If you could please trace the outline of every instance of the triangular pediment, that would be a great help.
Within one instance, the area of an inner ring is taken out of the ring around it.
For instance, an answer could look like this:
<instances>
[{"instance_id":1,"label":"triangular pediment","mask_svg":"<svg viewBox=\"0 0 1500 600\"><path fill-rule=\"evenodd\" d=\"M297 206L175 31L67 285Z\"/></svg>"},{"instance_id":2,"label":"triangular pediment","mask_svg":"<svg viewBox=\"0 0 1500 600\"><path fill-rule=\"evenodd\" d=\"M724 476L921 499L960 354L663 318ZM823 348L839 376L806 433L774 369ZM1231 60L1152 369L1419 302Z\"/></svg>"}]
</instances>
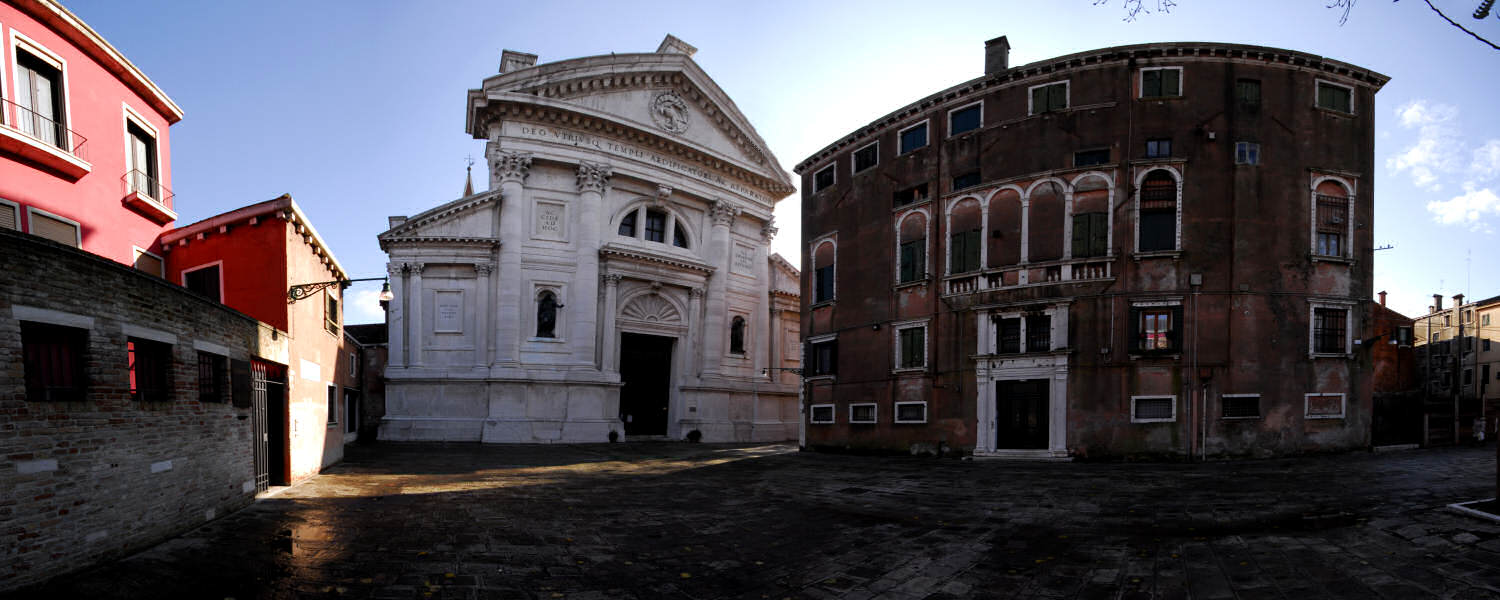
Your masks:
<instances>
[{"instance_id":1,"label":"triangular pediment","mask_svg":"<svg viewBox=\"0 0 1500 600\"><path fill-rule=\"evenodd\" d=\"M475 243L495 240L494 210L498 210L500 195L497 191L486 191L449 202L405 219L377 236L383 249L391 243L449 242L454 243Z\"/></svg>"},{"instance_id":2,"label":"triangular pediment","mask_svg":"<svg viewBox=\"0 0 1500 600\"><path fill-rule=\"evenodd\" d=\"M689 156L710 166L734 167L761 178L768 196L778 200L794 191L794 184L751 124L732 101L687 55L676 53L648 53L588 57L544 64L489 78L482 89L470 91L469 130L475 137L484 138L491 118L523 123L529 117L566 129L571 126L592 136L615 135L621 138L680 144ZM558 124L556 117L545 110L570 110L591 120L587 127L569 122Z\"/></svg>"}]
</instances>

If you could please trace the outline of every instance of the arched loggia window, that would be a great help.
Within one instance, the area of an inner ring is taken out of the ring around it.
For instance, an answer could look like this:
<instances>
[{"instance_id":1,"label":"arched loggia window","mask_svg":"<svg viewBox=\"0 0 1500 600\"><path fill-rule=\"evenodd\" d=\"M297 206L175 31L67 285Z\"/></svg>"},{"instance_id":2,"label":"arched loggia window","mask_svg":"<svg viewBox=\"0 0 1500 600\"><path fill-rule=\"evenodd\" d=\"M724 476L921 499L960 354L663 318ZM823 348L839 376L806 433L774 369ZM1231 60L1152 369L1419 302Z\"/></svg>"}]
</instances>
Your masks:
<instances>
[{"instance_id":1,"label":"arched loggia window","mask_svg":"<svg viewBox=\"0 0 1500 600\"><path fill-rule=\"evenodd\" d=\"M544 338L552 338L556 337L555 333L557 316L557 309L562 306L557 302L555 294L551 291L543 291L538 298L537 307L537 328L535 337Z\"/></svg>"},{"instance_id":2,"label":"arched loggia window","mask_svg":"<svg viewBox=\"0 0 1500 600\"><path fill-rule=\"evenodd\" d=\"M733 318L730 330L730 352L736 354L745 354L745 330L746 322L744 318L739 315Z\"/></svg>"}]
</instances>

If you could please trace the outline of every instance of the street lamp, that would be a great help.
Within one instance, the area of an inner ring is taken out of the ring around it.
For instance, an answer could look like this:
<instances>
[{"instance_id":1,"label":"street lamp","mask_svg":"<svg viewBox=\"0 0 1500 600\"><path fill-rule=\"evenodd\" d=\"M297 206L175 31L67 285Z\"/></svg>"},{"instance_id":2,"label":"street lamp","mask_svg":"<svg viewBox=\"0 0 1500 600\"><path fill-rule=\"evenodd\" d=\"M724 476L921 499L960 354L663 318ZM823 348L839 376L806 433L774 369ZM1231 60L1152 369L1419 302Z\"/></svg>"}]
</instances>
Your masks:
<instances>
[{"instance_id":1,"label":"street lamp","mask_svg":"<svg viewBox=\"0 0 1500 600\"><path fill-rule=\"evenodd\" d=\"M384 281L379 297L380 302L384 305L390 302L394 298L387 277L377 277L373 278L345 279L312 283L298 284L290 286L288 290L288 305L308 297L323 289L336 285L341 288L346 287L354 282L371 281L379 280Z\"/></svg>"}]
</instances>

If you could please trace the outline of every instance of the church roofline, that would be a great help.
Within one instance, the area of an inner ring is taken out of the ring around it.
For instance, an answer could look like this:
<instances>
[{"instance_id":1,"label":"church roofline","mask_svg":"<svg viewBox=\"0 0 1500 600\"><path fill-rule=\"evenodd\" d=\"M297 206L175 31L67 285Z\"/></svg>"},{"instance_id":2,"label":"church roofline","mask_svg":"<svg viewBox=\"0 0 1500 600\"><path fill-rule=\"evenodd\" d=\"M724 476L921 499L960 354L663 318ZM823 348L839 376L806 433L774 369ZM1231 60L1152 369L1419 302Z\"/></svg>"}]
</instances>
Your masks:
<instances>
[{"instance_id":1,"label":"church roofline","mask_svg":"<svg viewBox=\"0 0 1500 600\"><path fill-rule=\"evenodd\" d=\"M454 214L492 202L500 197L500 192L496 190L489 190L453 200L413 216L406 218L402 223L376 235L383 242L388 238L394 238L400 234L440 220Z\"/></svg>"}]
</instances>

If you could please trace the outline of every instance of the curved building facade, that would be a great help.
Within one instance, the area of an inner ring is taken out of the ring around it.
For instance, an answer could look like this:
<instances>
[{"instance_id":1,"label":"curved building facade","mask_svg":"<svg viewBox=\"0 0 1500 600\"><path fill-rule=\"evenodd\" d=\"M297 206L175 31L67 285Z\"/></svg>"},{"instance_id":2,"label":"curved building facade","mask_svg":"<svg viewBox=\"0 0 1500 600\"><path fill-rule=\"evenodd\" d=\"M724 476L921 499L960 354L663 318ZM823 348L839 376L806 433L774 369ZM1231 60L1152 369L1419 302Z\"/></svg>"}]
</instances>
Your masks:
<instances>
[{"instance_id":1,"label":"curved building facade","mask_svg":"<svg viewBox=\"0 0 1500 600\"><path fill-rule=\"evenodd\" d=\"M794 191L791 180L729 97L691 59L694 48L669 35L657 51L578 58L537 65L535 55L505 51L499 73L468 94L468 133L486 141L490 188L410 217L396 217L378 239L390 258L389 361L386 371L386 413L380 428L381 439L505 442L605 442L614 439L684 438L696 431L704 441L788 440L797 434L796 380L782 369L797 366L796 270L769 252L774 204Z\"/></svg>"},{"instance_id":2,"label":"curved building facade","mask_svg":"<svg viewBox=\"0 0 1500 600\"><path fill-rule=\"evenodd\" d=\"M1004 37L986 43L986 74L907 105L855 131L801 162L804 249L802 327L806 348L807 443L814 447L932 450L1033 458L1159 455L1260 456L1363 447L1370 441L1371 359L1358 334L1368 325L1371 292L1374 96L1389 78L1360 67L1291 50L1216 43L1165 43L1105 48L1010 68Z\"/></svg>"}]
</instances>

